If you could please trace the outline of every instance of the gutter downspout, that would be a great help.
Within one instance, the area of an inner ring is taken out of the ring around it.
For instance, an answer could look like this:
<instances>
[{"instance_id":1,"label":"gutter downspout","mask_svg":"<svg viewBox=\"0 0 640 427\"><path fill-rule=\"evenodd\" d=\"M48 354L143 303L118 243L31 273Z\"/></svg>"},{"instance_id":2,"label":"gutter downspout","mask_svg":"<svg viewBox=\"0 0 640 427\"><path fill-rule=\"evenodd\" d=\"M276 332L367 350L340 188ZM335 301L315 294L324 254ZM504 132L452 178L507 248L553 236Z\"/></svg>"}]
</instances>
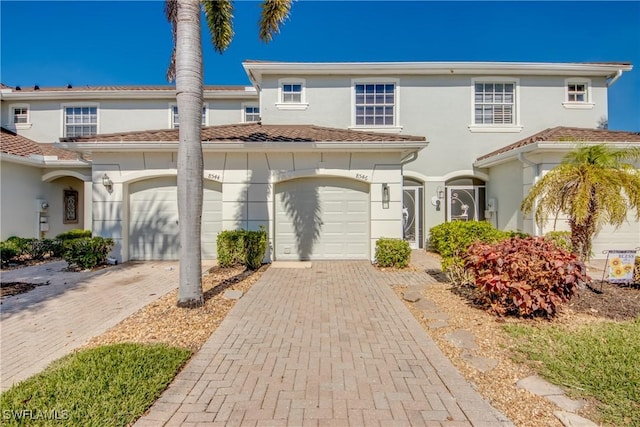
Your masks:
<instances>
[{"instance_id":1,"label":"gutter downspout","mask_svg":"<svg viewBox=\"0 0 640 427\"><path fill-rule=\"evenodd\" d=\"M621 69L619 69L611 80L607 82L607 87L611 87L621 76L623 72L623 70Z\"/></svg>"},{"instance_id":2,"label":"gutter downspout","mask_svg":"<svg viewBox=\"0 0 640 427\"><path fill-rule=\"evenodd\" d=\"M539 178L540 169L539 164L535 163L524 157L524 153L520 152L517 157L520 162L531 167L533 171L533 176L532 185L536 184ZM535 220L535 212L537 209L537 199L534 203L532 212L533 214L533 219L532 217L534 235L538 236L541 235L541 230L536 221Z\"/></svg>"}]
</instances>

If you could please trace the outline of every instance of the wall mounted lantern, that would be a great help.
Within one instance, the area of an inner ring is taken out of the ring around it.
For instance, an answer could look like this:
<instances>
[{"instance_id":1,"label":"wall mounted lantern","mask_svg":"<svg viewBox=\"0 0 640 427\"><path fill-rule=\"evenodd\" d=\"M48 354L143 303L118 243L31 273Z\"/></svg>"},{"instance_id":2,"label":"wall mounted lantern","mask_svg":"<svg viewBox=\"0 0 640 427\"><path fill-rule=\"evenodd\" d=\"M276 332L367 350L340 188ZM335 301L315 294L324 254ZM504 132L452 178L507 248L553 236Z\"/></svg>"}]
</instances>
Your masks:
<instances>
[{"instance_id":1,"label":"wall mounted lantern","mask_svg":"<svg viewBox=\"0 0 640 427\"><path fill-rule=\"evenodd\" d=\"M387 183L383 183L382 186L382 205L383 209L387 209L389 208L390 196L390 191L389 187Z\"/></svg>"},{"instance_id":2,"label":"wall mounted lantern","mask_svg":"<svg viewBox=\"0 0 640 427\"><path fill-rule=\"evenodd\" d=\"M113 183L109 176L105 173L102 178L102 183L103 185L110 194L113 190Z\"/></svg>"}]
</instances>

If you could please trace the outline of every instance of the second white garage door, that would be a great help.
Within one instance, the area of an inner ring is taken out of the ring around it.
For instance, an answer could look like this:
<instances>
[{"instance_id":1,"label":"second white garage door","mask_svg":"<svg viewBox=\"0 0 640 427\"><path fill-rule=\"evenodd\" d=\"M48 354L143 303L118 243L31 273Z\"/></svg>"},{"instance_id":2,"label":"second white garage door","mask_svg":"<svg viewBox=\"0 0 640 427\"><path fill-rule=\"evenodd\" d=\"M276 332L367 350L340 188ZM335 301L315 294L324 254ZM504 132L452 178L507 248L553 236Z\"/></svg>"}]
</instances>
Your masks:
<instances>
[{"instance_id":1,"label":"second white garage door","mask_svg":"<svg viewBox=\"0 0 640 427\"><path fill-rule=\"evenodd\" d=\"M369 185L358 181L341 178L303 178L284 182L276 185L275 200L275 254L277 260L369 259L369 199Z\"/></svg>"},{"instance_id":2,"label":"second white garage door","mask_svg":"<svg viewBox=\"0 0 640 427\"><path fill-rule=\"evenodd\" d=\"M179 233L177 199L177 186L175 177L161 177L133 183L130 187L129 260L175 260L179 258ZM217 247L217 236L221 229L221 205L221 184L205 180L202 223L202 255L204 259L216 259Z\"/></svg>"}]
</instances>

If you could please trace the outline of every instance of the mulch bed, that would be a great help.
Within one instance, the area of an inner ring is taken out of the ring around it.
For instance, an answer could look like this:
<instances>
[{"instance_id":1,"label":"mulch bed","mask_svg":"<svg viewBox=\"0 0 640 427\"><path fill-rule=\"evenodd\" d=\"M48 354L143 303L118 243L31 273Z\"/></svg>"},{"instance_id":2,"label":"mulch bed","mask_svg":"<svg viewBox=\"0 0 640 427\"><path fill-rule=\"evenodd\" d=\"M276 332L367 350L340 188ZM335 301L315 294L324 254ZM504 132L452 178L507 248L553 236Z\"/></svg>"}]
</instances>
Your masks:
<instances>
[{"instance_id":1,"label":"mulch bed","mask_svg":"<svg viewBox=\"0 0 640 427\"><path fill-rule=\"evenodd\" d=\"M36 287L41 286L47 285L51 282L39 283L38 284L19 282L10 282L6 283L0 283L0 299L3 299L7 297L16 295L24 293L36 288Z\"/></svg>"}]
</instances>

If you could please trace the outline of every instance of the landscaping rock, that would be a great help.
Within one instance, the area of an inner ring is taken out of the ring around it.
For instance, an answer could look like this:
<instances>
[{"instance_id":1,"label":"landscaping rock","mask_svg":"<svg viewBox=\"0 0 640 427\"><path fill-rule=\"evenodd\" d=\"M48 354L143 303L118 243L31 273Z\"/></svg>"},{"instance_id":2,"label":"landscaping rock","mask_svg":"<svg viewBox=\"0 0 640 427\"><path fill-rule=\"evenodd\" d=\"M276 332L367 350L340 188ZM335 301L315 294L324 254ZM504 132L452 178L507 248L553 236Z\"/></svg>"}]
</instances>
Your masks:
<instances>
[{"instance_id":1,"label":"landscaping rock","mask_svg":"<svg viewBox=\"0 0 640 427\"><path fill-rule=\"evenodd\" d=\"M581 409L585 406L586 402L580 399L576 400L570 398L565 395L550 395L544 397L549 400L565 411L571 412L575 412Z\"/></svg>"},{"instance_id":2,"label":"landscaping rock","mask_svg":"<svg viewBox=\"0 0 640 427\"><path fill-rule=\"evenodd\" d=\"M239 290L227 290L223 295L224 299L236 300L240 299L243 295L243 292Z\"/></svg>"},{"instance_id":3,"label":"landscaping rock","mask_svg":"<svg viewBox=\"0 0 640 427\"><path fill-rule=\"evenodd\" d=\"M474 350L478 348L475 342L475 336L470 332L465 330L459 329L451 333L445 335L445 339L452 343L456 347L470 350Z\"/></svg>"},{"instance_id":4,"label":"landscaping rock","mask_svg":"<svg viewBox=\"0 0 640 427\"><path fill-rule=\"evenodd\" d=\"M564 395L564 390L559 387L554 385L550 383L538 376L534 375L520 380L516 383L516 387L524 389L534 394L541 396L560 395Z\"/></svg>"},{"instance_id":5,"label":"landscaping rock","mask_svg":"<svg viewBox=\"0 0 640 427\"><path fill-rule=\"evenodd\" d=\"M565 427L598 427L598 425L589 420L572 413L568 412L560 411L554 411L554 416L556 416Z\"/></svg>"},{"instance_id":6,"label":"landscaping rock","mask_svg":"<svg viewBox=\"0 0 640 427\"><path fill-rule=\"evenodd\" d=\"M403 295L404 300L408 301L409 302L415 302L421 299L421 294L417 292L413 291L407 291L409 292L404 292Z\"/></svg>"},{"instance_id":7,"label":"landscaping rock","mask_svg":"<svg viewBox=\"0 0 640 427\"><path fill-rule=\"evenodd\" d=\"M449 324L445 321L438 321L430 323L429 322L428 327L431 329L437 329L445 327L449 326L447 325Z\"/></svg>"},{"instance_id":8,"label":"landscaping rock","mask_svg":"<svg viewBox=\"0 0 640 427\"><path fill-rule=\"evenodd\" d=\"M461 357L464 361L475 369L481 372L485 372L489 371L493 369L498 365L498 361L494 359L478 356L466 350L462 352Z\"/></svg>"},{"instance_id":9,"label":"landscaping rock","mask_svg":"<svg viewBox=\"0 0 640 427\"><path fill-rule=\"evenodd\" d=\"M430 300L422 299L417 302L416 301L415 307L423 311L437 312L439 309L435 302L434 302Z\"/></svg>"}]
</instances>

